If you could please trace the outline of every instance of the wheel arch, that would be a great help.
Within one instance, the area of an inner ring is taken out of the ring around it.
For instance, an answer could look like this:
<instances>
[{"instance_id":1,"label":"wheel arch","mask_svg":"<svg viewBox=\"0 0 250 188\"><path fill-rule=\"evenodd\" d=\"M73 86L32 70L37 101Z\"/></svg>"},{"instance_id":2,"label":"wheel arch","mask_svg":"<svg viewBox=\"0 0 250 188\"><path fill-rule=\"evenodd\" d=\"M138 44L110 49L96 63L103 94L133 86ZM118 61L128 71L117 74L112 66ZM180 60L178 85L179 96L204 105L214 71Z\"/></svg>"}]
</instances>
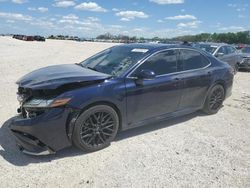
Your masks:
<instances>
[{"instance_id":1,"label":"wheel arch","mask_svg":"<svg viewBox=\"0 0 250 188\"><path fill-rule=\"evenodd\" d=\"M210 91L215 85L221 85L226 93L226 82L224 80L220 79L214 82L214 84L210 87Z\"/></svg>"},{"instance_id":2,"label":"wheel arch","mask_svg":"<svg viewBox=\"0 0 250 188\"><path fill-rule=\"evenodd\" d=\"M225 94L226 97L226 82L224 80L220 79L219 79L214 82L212 83L214 84L210 84L212 85L208 88L205 98L204 97L202 108L204 105L206 100L209 93L213 87L217 85L221 85L223 87Z\"/></svg>"}]
</instances>

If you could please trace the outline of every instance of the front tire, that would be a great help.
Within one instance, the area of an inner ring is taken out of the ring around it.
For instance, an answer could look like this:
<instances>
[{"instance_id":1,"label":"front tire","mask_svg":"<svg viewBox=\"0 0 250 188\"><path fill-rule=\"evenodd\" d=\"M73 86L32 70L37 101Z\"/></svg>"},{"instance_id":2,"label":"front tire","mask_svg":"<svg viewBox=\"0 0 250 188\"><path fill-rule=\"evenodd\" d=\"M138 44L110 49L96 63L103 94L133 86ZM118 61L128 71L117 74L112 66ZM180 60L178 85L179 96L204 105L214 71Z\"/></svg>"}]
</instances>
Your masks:
<instances>
[{"instance_id":1,"label":"front tire","mask_svg":"<svg viewBox=\"0 0 250 188\"><path fill-rule=\"evenodd\" d=\"M215 85L209 92L206 99L203 109L204 112L209 115L217 113L221 107L225 98L225 91L223 87L224 86L217 84L219 85Z\"/></svg>"},{"instance_id":2,"label":"front tire","mask_svg":"<svg viewBox=\"0 0 250 188\"><path fill-rule=\"evenodd\" d=\"M75 127L73 133L73 137L72 139L75 146L83 150L88 152L92 152L103 149L104 148L110 145L110 142L113 141L117 134L119 126L119 119L118 115L115 110L111 107L107 105L97 105L88 109L81 114L76 121Z\"/></svg>"}]
</instances>

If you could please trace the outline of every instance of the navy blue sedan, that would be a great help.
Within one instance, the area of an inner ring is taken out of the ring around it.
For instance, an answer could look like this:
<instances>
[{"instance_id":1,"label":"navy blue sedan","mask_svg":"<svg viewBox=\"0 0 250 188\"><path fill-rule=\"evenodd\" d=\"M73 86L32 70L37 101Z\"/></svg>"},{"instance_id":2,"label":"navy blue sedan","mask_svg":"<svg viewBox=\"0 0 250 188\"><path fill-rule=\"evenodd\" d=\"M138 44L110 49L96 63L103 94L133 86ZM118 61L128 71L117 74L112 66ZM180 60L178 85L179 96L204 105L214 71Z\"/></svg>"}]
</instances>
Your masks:
<instances>
[{"instance_id":1,"label":"navy blue sedan","mask_svg":"<svg viewBox=\"0 0 250 188\"><path fill-rule=\"evenodd\" d=\"M78 64L55 65L40 69L27 74L18 81L18 99L20 103L19 118L15 118L11 123L10 128L21 151L27 154L38 155L50 154L69 146L74 145L85 151L95 151L107 147L120 131L162 120L187 114L200 110L208 114L213 114L217 113L226 97L231 95L233 80L233 69L227 64L215 58L211 55L201 50L186 46L151 44L130 44L126 45L119 45L105 50Z\"/></svg>"}]
</instances>

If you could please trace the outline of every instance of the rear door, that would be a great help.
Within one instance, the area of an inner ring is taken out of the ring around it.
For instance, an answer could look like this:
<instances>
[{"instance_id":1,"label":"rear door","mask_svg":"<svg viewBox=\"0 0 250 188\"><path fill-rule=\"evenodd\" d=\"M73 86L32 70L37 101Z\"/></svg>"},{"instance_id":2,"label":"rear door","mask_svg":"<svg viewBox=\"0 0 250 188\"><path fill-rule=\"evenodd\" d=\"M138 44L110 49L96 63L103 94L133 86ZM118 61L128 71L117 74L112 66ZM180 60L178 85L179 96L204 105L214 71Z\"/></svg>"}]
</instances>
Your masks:
<instances>
[{"instance_id":1,"label":"rear door","mask_svg":"<svg viewBox=\"0 0 250 188\"><path fill-rule=\"evenodd\" d=\"M222 53L223 53L223 56L218 55L217 57L221 60L225 62L226 62L233 67L235 61L235 57L233 53L232 55L230 48L229 50L228 46L222 46L218 49L217 54Z\"/></svg>"},{"instance_id":2,"label":"rear door","mask_svg":"<svg viewBox=\"0 0 250 188\"><path fill-rule=\"evenodd\" d=\"M182 96L180 101L179 110L185 109L188 108L198 108L202 106L208 89L211 81L211 73L209 69L210 62L204 55L199 52L195 50L189 49L180 49L179 63L179 67L183 70L179 74L179 78L182 80L181 89Z\"/></svg>"},{"instance_id":3,"label":"rear door","mask_svg":"<svg viewBox=\"0 0 250 188\"><path fill-rule=\"evenodd\" d=\"M234 51L234 48L230 46L226 46L227 50L227 54L228 62L232 67L235 67L237 59L237 54L235 49Z\"/></svg>"}]
</instances>

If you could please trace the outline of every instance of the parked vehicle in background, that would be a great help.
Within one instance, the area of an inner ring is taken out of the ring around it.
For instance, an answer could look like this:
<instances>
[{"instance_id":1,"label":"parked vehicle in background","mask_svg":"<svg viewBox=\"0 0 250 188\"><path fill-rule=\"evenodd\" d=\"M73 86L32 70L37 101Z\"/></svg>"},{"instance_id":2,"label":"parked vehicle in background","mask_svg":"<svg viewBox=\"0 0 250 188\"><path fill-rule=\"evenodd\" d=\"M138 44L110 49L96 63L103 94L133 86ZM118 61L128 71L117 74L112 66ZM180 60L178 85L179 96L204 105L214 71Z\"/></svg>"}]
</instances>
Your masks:
<instances>
[{"instance_id":1,"label":"parked vehicle in background","mask_svg":"<svg viewBox=\"0 0 250 188\"><path fill-rule=\"evenodd\" d=\"M33 40L38 41L45 41L45 37L37 35L36 36L32 36L20 35L13 35L13 37L11 38L13 38L26 41L35 41Z\"/></svg>"},{"instance_id":2,"label":"parked vehicle in background","mask_svg":"<svg viewBox=\"0 0 250 188\"><path fill-rule=\"evenodd\" d=\"M227 44L215 43L196 43L194 46L194 47L199 48L211 54L221 60L226 62L233 68L235 73L238 71L240 63L241 63L242 59L241 55L238 52L233 46Z\"/></svg>"},{"instance_id":3,"label":"parked vehicle in background","mask_svg":"<svg viewBox=\"0 0 250 188\"><path fill-rule=\"evenodd\" d=\"M23 40L24 35L13 35L12 39L13 38L18 39L20 40Z\"/></svg>"},{"instance_id":4,"label":"parked vehicle in background","mask_svg":"<svg viewBox=\"0 0 250 188\"><path fill-rule=\"evenodd\" d=\"M45 37L37 35L35 37L34 35L34 40L37 41L45 41Z\"/></svg>"},{"instance_id":5,"label":"parked vehicle in background","mask_svg":"<svg viewBox=\"0 0 250 188\"><path fill-rule=\"evenodd\" d=\"M239 44L235 45L237 50L241 50L241 49L246 47L248 45L244 44Z\"/></svg>"},{"instance_id":6,"label":"parked vehicle in background","mask_svg":"<svg viewBox=\"0 0 250 188\"><path fill-rule=\"evenodd\" d=\"M20 117L12 120L10 129L17 140L17 144L25 154L40 155L53 153L73 144L84 151L96 151L107 147L116 136L117 132L157 121L179 116L202 110L207 114L214 114L218 112L226 98L231 95L233 79L233 69L226 63L201 50L181 45L146 44L119 45L105 50L79 63L75 64L49 66L32 72L18 80L18 99L20 103L19 113Z\"/></svg>"},{"instance_id":7,"label":"parked vehicle in background","mask_svg":"<svg viewBox=\"0 0 250 188\"><path fill-rule=\"evenodd\" d=\"M34 41L34 37L32 36L24 36L23 39L25 41Z\"/></svg>"},{"instance_id":8,"label":"parked vehicle in background","mask_svg":"<svg viewBox=\"0 0 250 188\"><path fill-rule=\"evenodd\" d=\"M239 65L239 69L242 70L248 70L249 72L250 68L250 46L248 46L242 49L240 55L242 56L242 60L240 64Z\"/></svg>"}]
</instances>

